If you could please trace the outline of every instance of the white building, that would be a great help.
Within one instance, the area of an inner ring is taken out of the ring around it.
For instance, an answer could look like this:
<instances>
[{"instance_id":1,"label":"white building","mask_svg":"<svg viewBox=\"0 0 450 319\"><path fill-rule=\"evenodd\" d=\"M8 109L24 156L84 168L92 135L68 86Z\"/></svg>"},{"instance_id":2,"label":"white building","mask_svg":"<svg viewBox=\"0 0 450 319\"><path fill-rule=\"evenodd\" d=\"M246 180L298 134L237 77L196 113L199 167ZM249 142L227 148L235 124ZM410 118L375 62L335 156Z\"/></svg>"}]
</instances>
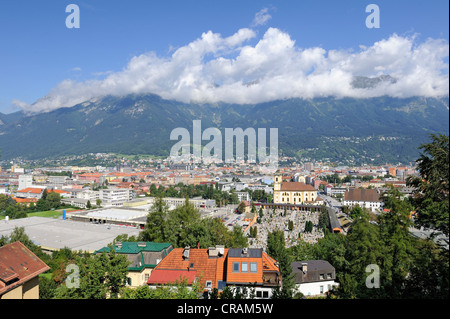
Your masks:
<instances>
[{"instance_id":1,"label":"white building","mask_svg":"<svg viewBox=\"0 0 450 319\"><path fill-rule=\"evenodd\" d=\"M368 208L371 212L375 212L381 210L384 204L381 198L378 190L374 189L355 188L357 189L349 189L345 192L344 197L344 205L350 207L350 208L354 207L358 205L362 208Z\"/></svg>"},{"instance_id":2,"label":"white building","mask_svg":"<svg viewBox=\"0 0 450 319\"><path fill-rule=\"evenodd\" d=\"M340 195L344 196L348 188L342 187L335 187L327 186L326 188L326 192L327 196L335 196L340 194Z\"/></svg>"},{"instance_id":3,"label":"white building","mask_svg":"<svg viewBox=\"0 0 450 319\"><path fill-rule=\"evenodd\" d=\"M246 201L250 201L250 196L248 192L235 192L235 193L237 196L239 200L239 202Z\"/></svg>"},{"instance_id":4,"label":"white building","mask_svg":"<svg viewBox=\"0 0 450 319\"><path fill-rule=\"evenodd\" d=\"M215 208L216 206L216 200L197 198L191 198L193 199L189 199L189 203L193 205L195 208L202 209L208 209ZM185 205L186 199L184 198L168 197L163 198L163 200L169 207L170 211L178 207ZM150 197L148 203L149 201L149 204L153 205L156 199L155 197Z\"/></svg>"},{"instance_id":5,"label":"white building","mask_svg":"<svg viewBox=\"0 0 450 319\"><path fill-rule=\"evenodd\" d=\"M336 278L335 269L328 261L322 260L313 260L309 261L291 262L292 272L295 276L295 290L302 293L305 297L312 296L324 295L335 287L339 285L335 280Z\"/></svg>"},{"instance_id":6,"label":"white building","mask_svg":"<svg viewBox=\"0 0 450 319\"><path fill-rule=\"evenodd\" d=\"M122 206L123 204L124 203L133 199L133 190L130 188L110 188L106 189L101 189L99 190L100 200L102 200L102 206Z\"/></svg>"},{"instance_id":7,"label":"white building","mask_svg":"<svg viewBox=\"0 0 450 319\"><path fill-rule=\"evenodd\" d=\"M33 187L33 177L32 175L22 174L18 176L18 189L20 190L28 188Z\"/></svg>"}]
</instances>

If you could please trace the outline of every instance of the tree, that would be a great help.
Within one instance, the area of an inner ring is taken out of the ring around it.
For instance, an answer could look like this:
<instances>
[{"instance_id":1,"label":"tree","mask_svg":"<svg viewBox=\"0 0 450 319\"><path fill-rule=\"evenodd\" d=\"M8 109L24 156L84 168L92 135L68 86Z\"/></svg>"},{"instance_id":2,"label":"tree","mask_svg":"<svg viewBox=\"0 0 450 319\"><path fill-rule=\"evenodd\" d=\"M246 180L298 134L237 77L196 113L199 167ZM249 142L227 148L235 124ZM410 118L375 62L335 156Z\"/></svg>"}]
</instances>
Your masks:
<instances>
[{"instance_id":1,"label":"tree","mask_svg":"<svg viewBox=\"0 0 450 319\"><path fill-rule=\"evenodd\" d=\"M281 275L283 279L283 285L281 291L274 290L275 298L280 298L287 299L292 297L292 290L295 284L294 280L294 276L292 273L291 261L292 261L287 249L285 248L284 232L280 230L275 230L267 235L267 254L276 260L279 264Z\"/></svg>"},{"instance_id":2,"label":"tree","mask_svg":"<svg viewBox=\"0 0 450 319\"><path fill-rule=\"evenodd\" d=\"M419 239L416 243L416 249L412 259L414 259L409 270L409 274L404 287L404 295L410 298L433 299L449 299L449 251L446 249L442 249L430 239Z\"/></svg>"},{"instance_id":3,"label":"tree","mask_svg":"<svg viewBox=\"0 0 450 319\"><path fill-rule=\"evenodd\" d=\"M348 232L347 239L347 245L346 249L347 253L346 259L349 263L346 280L346 286L340 287L342 293L344 290L347 297L365 298L371 298L382 297L383 293L382 289L368 289L366 286L366 277L367 279L366 267L370 265L378 265L380 268L384 263L384 253L383 244L380 238L378 227L369 222L369 217L364 211L362 216L355 221Z\"/></svg>"},{"instance_id":4,"label":"tree","mask_svg":"<svg viewBox=\"0 0 450 319\"><path fill-rule=\"evenodd\" d=\"M90 200L88 200L86 206L87 209L91 209L92 207Z\"/></svg>"},{"instance_id":5,"label":"tree","mask_svg":"<svg viewBox=\"0 0 450 319\"><path fill-rule=\"evenodd\" d=\"M245 204L243 201L238 205L237 209L238 213L242 214L245 210Z\"/></svg>"},{"instance_id":6,"label":"tree","mask_svg":"<svg viewBox=\"0 0 450 319\"><path fill-rule=\"evenodd\" d=\"M305 228L304 232L311 232L313 229L313 223L310 221L306 221L305 224Z\"/></svg>"},{"instance_id":7,"label":"tree","mask_svg":"<svg viewBox=\"0 0 450 319\"><path fill-rule=\"evenodd\" d=\"M104 252L100 254L92 255L76 255L74 259L74 264L78 267L80 280L79 287L74 288L70 288L65 285L58 287L55 292L55 298L60 299L96 299L117 298L120 291L125 287L128 270L128 266L130 263L124 255L116 254L112 246L109 253Z\"/></svg>"},{"instance_id":8,"label":"tree","mask_svg":"<svg viewBox=\"0 0 450 319\"><path fill-rule=\"evenodd\" d=\"M361 217L363 213L363 208L362 208L358 205L356 205L356 206L352 208L349 214L349 215L352 219L356 219Z\"/></svg>"},{"instance_id":9,"label":"tree","mask_svg":"<svg viewBox=\"0 0 450 319\"><path fill-rule=\"evenodd\" d=\"M61 205L61 201L60 194L59 194L55 192L52 192L47 195L46 200L48 204L49 207L52 208L56 209L57 208Z\"/></svg>"},{"instance_id":10,"label":"tree","mask_svg":"<svg viewBox=\"0 0 450 319\"><path fill-rule=\"evenodd\" d=\"M400 297L403 293L402 288L409 270L413 261L413 250L412 239L408 228L413 224L408 216L412 208L408 202L401 199L401 193L396 189L392 188L383 194L385 205L389 208L389 212L382 213L379 217L379 227L381 239L384 244L384 264L382 265L385 282L384 288L387 295L392 298Z\"/></svg>"},{"instance_id":11,"label":"tree","mask_svg":"<svg viewBox=\"0 0 450 319\"><path fill-rule=\"evenodd\" d=\"M293 229L293 221L289 220L288 219L288 223L287 227L289 231L292 231Z\"/></svg>"},{"instance_id":12,"label":"tree","mask_svg":"<svg viewBox=\"0 0 450 319\"><path fill-rule=\"evenodd\" d=\"M325 205L322 205L320 209L319 218L318 226L319 224L319 226L324 232L330 228L330 222L329 218L328 211Z\"/></svg>"},{"instance_id":13,"label":"tree","mask_svg":"<svg viewBox=\"0 0 450 319\"><path fill-rule=\"evenodd\" d=\"M37 210L42 211L47 211L51 208L49 203L46 199L42 198L36 202L36 206Z\"/></svg>"},{"instance_id":14,"label":"tree","mask_svg":"<svg viewBox=\"0 0 450 319\"><path fill-rule=\"evenodd\" d=\"M413 197L413 202L416 208L418 215L418 224L431 228L435 228L443 232L449 237L449 146L449 137L441 134L437 135L431 134L431 142L420 146L419 149L424 151L416 162L420 177L414 176L407 177L407 185L415 187L416 191Z\"/></svg>"},{"instance_id":15,"label":"tree","mask_svg":"<svg viewBox=\"0 0 450 319\"><path fill-rule=\"evenodd\" d=\"M147 217L146 226L145 224L144 230L140 233L139 238L143 241L164 242L166 233L165 229L167 225L166 224L166 220L168 212L168 205L164 201L162 197L157 197Z\"/></svg>"}]
</instances>

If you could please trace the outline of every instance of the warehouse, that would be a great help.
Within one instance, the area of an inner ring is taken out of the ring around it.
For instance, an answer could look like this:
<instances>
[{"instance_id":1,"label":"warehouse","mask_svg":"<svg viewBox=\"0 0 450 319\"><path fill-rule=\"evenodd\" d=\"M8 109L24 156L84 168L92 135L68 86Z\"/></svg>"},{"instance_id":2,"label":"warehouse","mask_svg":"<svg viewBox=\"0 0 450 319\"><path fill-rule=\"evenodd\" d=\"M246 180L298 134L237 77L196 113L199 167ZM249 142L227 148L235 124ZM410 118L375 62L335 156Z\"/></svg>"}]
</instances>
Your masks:
<instances>
[{"instance_id":1,"label":"warehouse","mask_svg":"<svg viewBox=\"0 0 450 319\"><path fill-rule=\"evenodd\" d=\"M92 252L106 246L110 243L118 236L124 234L131 236L138 236L139 229L132 227L122 226L107 224L96 224L62 219L39 217L30 217L26 218L9 220L0 220L0 236L9 237L15 227L23 227L26 234L33 242L47 252L55 251L66 247L74 251L85 251Z\"/></svg>"}]
</instances>

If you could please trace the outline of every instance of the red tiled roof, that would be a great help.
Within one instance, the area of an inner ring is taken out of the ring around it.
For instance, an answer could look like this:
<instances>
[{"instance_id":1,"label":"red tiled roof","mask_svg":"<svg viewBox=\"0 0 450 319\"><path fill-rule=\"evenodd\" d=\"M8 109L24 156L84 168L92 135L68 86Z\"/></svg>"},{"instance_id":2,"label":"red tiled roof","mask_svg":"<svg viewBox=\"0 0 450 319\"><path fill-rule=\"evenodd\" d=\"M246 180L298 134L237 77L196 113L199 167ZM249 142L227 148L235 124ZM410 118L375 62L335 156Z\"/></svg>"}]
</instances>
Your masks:
<instances>
[{"instance_id":1,"label":"red tiled roof","mask_svg":"<svg viewBox=\"0 0 450 319\"><path fill-rule=\"evenodd\" d=\"M347 201L353 201L374 202L381 202L380 194L374 189L363 189L357 188L359 189L350 189L344 193L344 200Z\"/></svg>"},{"instance_id":2,"label":"red tiled roof","mask_svg":"<svg viewBox=\"0 0 450 319\"><path fill-rule=\"evenodd\" d=\"M151 284L155 281L153 276L154 274L158 280L163 275L156 275L155 271L157 270L163 272L168 270L171 271L175 270L182 271L196 272L196 278L201 279L199 283L205 287L206 285L206 281L212 281L213 288L217 286L217 280L223 280L224 276L223 269L228 249L224 249L224 257L210 258L208 253L208 249L190 249L189 255L189 259L184 259L183 255L184 249L182 248L175 248L165 257L161 261L154 269L147 283ZM166 277L170 278L169 272ZM170 281L165 282L169 283Z\"/></svg>"},{"instance_id":3,"label":"red tiled roof","mask_svg":"<svg viewBox=\"0 0 450 319\"><path fill-rule=\"evenodd\" d=\"M316 191L316 189L312 186L308 184L306 184L302 182L283 182L281 185L281 191Z\"/></svg>"},{"instance_id":4,"label":"red tiled roof","mask_svg":"<svg viewBox=\"0 0 450 319\"><path fill-rule=\"evenodd\" d=\"M187 279L187 285L191 285L194 281L198 272L194 270L189 271L187 270L168 270L166 269L162 270L158 269L154 269L152 272L147 284L157 284L155 285L162 284L173 283L177 281L181 282L183 280Z\"/></svg>"},{"instance_id":5,"label":"red tiled roof","mask_svg":"<svg viewBox=\"0 0 450 319\"><path fill-rule=\"evenodd\" d=\"M29 188L31 187L20 190L16 191L19 193L28 193L39 194L44 190L40 188Z\"/></svg>"},{"instance_id":6,"label":"red tiled roof","mask_svg":"<svg viewBox=\"0 0 450 319\"><path fill-rule=\"evenodd\" d=\"M19 241L0 247L0 295L16 287L50 269L47 265L26 247L20 242Z\"/></svg>"}]
</instances>

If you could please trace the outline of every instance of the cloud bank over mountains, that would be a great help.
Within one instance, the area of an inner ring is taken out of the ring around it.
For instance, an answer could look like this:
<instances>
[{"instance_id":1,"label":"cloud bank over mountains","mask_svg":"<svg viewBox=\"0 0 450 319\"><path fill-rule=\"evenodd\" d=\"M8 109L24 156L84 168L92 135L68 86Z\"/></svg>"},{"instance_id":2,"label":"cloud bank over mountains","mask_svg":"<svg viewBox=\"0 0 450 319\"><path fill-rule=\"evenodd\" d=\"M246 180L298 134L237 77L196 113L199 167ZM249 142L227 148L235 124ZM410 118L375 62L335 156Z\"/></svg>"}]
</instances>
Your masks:
<instances>
[{"instance_id":1,"label":"cloud bank over mountains","mask_svg":"<svg viewBox=\"0 0 450 319\"><path fill-rule=\"evenodd\" d=\"M20 101L12 102L26 112L46 112L62 107L70 107L91 99L107 95L121 96L133 93L138 94L154 93L166 99L173 99L184 102L218 102L250 104L288 98L309 98L330 96L363 98L387 95L401 98L415 96L436 97L449 96L449 43L442 39L430 39L418 44L415 36L405 37L394 34L367 47L361 45L357 52L350 50L328 50L318 47L302 48L284 31L271 27L260 37L252 28L242 28L228 38L209 30L190 43L173 51L169 56L159 57L153 51L133 57L122 71L110 74L103 79L96 79L80 82L69 79L62 81L44 97L30 105ZM396 81L380 81L377 85L367 88L356 87L352 84L355 77L381 77L388 75ZM266 11L262 11L255 16L254 25L263 25L271 18Z\"/></svg>"}]
</instances>

